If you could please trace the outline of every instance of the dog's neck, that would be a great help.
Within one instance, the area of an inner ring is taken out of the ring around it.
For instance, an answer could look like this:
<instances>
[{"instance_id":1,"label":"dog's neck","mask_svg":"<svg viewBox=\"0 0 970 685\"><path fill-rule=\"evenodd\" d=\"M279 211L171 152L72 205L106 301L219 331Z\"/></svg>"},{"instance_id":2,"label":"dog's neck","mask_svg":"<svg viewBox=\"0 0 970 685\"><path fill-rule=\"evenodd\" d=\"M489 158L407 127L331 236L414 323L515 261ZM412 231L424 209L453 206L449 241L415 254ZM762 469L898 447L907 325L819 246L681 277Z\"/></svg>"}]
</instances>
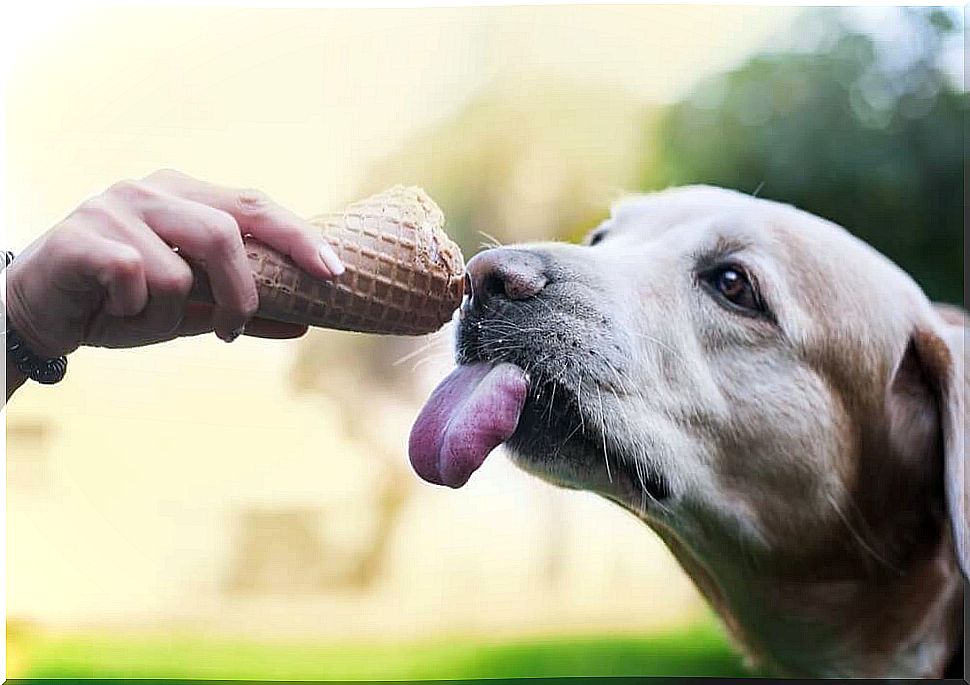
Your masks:
<instances>
[{"instance_id":1,"label":"dog's neck","mask_svg":"<svg viewBox=\"0 0 970 685\"><path fill-rule=\"evenodd\" d=\"M941 677L962 641L963 583L955 564L949 539L942 537L931 550L920 550L902 568L845 563L835 559L799 560L797 564L762 564L742 555L723 555L704 563L670 531L657 530L725 623L729 631L748 656L752 666L778 674L805 677Z\"/></svg>"},{"instance_id":2,"label":"dog's neck","mask_svg":"<svg viewBox=\"0 0 970 685\"><path fill-rule=\"evenodd\" d=\"M786 673L818 677L940 677L958 643L962 620L962 585L950 555L942 554L914 563L907 568L845 577L818 578L809 573L750 575L741 567L723 573L726 604L736 613L745 641L764 656L768 665Z\"/></svg>"}]
</instances>

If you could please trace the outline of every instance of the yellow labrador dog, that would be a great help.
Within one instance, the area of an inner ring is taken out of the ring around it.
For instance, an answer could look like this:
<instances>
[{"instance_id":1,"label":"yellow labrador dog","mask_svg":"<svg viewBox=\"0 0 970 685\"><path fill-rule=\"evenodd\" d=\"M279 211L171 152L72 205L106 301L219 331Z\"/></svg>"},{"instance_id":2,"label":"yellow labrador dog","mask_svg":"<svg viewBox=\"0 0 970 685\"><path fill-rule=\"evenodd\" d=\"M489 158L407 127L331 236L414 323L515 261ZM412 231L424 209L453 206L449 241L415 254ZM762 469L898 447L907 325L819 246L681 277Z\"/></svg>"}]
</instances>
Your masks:
<instances>
[{"instance_id":1,"label":"yellow labrador dog","mask_svg":"<svg viewBox=\"0 0 970 685\"><path fill-rule=\"evenodd\" d=\"M410 434L410 460L421 477L436 483L459 488L495 447L506 442L517 465L554 484L597 492L635 514L662 537L754 663L777 674L814 677L935 677L962 674L964 576L970 567L964 353L965 320L960 310L936 308L902 270L840 227L788 206L713 187L685 187L622 201L583 246L547 242L482 251L468 264L470 295L461 309L457 337L458 367L433 393Z\"/></svg>"}]
</instances>

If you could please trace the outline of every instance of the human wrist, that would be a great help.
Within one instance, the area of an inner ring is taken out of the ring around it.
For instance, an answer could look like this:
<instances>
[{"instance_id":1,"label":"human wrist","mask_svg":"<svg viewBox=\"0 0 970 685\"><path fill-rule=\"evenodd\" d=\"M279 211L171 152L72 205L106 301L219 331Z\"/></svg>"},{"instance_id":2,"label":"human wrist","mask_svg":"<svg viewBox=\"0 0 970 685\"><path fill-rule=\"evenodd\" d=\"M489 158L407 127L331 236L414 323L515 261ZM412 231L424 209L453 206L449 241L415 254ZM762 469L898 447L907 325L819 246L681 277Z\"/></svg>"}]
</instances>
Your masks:
<instances>
[{"instance_id":1,"label":"human wrist","mask_svg":"<svg viewBox=\"0 0 970 685\"><path fill-rule=\"evenodd\" d=\"M7 367L8 374L14 368L17 372L11 377L15 380L22 376L43 384L51 384L61 381L66 371L67 361L63 355L64 351L54 349L43 343L29 315L30 310L22 293L22 280L23 276L17 266L11 264L12 258L11 253L7 253L5 271L7 300L5 304L4 336ZM8 380L8 397L10 392Z\"/></svg>"},{"instance_id":2,"label":"human wrist","mask_svg":"<svg viewBox=\"0 0 970 685\"><path fill-rule=\"evenodd\" d=\"M8 401L14 392L26 382L27 376L24 372L20 370L10 355L5 353L5 370L6 400ZM3 254L3 260L0 267L3 271L3 276L6 284L9 275L6 268L10 265L13 259L13 253L6 250ZM4 302L2 302L4 313L8 311L7 303L8 299L8 289L4 287ZM6 341L6 328L4 328L4 338Z\"/></svg>"},{"instance_id":3,"label":"human wrist","mask_svg":"<svg viewBox=\"0 0 970 685\"><path fill-rule=\"evenodd\" d=\"M36 318L32 311L38 308L30 304L30 299L25 291L29 289L25 287L26 279L29 275L26 270L27 264L14 261L3 271L6 280L5 327L12 327L32 352L44 358L52 358L64 354L66 350L58 349L44 340L45 336L41 335L35 322Z\"/></svg>"}]
</instances>

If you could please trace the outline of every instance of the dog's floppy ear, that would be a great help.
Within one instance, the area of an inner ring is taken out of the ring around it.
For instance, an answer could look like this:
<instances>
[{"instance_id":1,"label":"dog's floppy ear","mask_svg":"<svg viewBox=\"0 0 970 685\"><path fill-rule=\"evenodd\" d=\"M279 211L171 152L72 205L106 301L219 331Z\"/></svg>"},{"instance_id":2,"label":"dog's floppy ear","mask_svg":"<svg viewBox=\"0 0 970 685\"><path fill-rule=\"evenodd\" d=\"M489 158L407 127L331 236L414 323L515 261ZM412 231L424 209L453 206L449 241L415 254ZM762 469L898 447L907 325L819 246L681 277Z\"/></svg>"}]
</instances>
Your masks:
<instances>
[{"instance_id":1,"label":"dog's floppy ear","mask_svg":"<svg viewBox=\"0 0 970 685\"><path fill-rule=\"evenodd\" d=\"M917 459L941 459L944 484L946 514L950 524L959 566L965 577L970 577L970 491L965 437L966 413L966 386L964 356L964 338L967 328L944 320L941 325L919 325L913 331L902 359L895 370L889 390L888 401L891 443L895 452Z\"/></svg>"}]
</instances>

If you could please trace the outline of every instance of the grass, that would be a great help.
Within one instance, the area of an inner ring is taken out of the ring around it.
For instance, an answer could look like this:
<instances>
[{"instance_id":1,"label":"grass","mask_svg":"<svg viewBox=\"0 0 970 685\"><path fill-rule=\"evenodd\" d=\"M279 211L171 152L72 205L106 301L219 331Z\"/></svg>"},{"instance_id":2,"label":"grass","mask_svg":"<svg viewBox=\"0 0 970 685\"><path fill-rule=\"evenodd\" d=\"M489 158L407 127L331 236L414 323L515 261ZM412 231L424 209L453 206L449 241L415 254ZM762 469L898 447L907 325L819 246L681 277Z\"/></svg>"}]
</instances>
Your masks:
<instances>
[{"instance_id":1,"label":"grass","mask_svg":"<svg viewBox=\"0 0 970 685\"><path fill-rule=\"evenodd\" d=\"M146 636L114 634L74 634L14 633L7 637L16 662L10 676L20 678L100 678L334 680L398 680L588 676L709 676L734 677L747 675L717 626L701 625L688 630L640 638L627 636L531 638L500 642L460 638L408 643L327 643L263 642L195 636Z\"/></svg>"}]
</instances>

